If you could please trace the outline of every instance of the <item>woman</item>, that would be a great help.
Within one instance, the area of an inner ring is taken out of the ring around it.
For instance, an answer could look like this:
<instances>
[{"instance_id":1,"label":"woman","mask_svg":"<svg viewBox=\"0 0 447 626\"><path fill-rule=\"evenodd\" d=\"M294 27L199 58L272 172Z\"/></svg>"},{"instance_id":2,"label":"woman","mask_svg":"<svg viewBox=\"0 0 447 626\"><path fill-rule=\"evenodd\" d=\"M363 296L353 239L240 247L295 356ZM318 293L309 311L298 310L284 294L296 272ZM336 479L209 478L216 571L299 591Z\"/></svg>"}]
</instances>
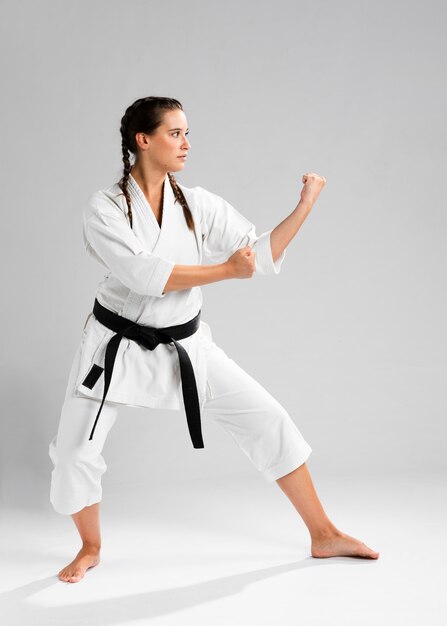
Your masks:
<instances>
[{"instance_id":1,"label":"woman","mask_svg":"<svg viewBox=\"0 0 447 626\"><path fill-rule=\"evenodd\" d=\"M185 410L189 432L194 448L204 448L200 417L213 418L228 432L268 482L276 481L300 514L310 532L312 557L327 557L339 555L378 559L379 554L335 527L322 508L305 463L312 449L285 410L263 387L233 361L213 340L210 327L201 319L201 285L233 278L251 278L256 271L262 274L277 274L285 256L286 248L309 213L326 181L323 177L310 172L304 175L300 202L294 211L274 229L257 236L254 225L222 198L200 187L188 188L179 184L171 173L184 169L189 149L187 119L179 101L170 98L150 97L137 100L126 110L121 122L124 175L119 183L90 195L83 214L84 241L87 252L109 272L98 286L93 311L89 314L71 369L57 433L48 448L53 465L50 500L57 512L72 516L82 540L82 548L71 563L59 572L60 580L77 583L89 568L98 565L101 543L98 509L102 495L101 476L107 470L101 451L121 405ZM213 263L203 266L204 258ZM136 158L131 166L130 153Z\"/></svg>"}]
</instances>

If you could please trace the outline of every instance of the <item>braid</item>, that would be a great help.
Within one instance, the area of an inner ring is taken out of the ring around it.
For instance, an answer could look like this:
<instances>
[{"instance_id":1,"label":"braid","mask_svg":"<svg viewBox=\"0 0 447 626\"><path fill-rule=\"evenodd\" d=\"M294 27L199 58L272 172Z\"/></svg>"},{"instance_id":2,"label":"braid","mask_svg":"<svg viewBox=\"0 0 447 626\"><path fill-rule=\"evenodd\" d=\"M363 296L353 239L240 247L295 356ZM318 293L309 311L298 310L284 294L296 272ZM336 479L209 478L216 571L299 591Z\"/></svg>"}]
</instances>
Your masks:
<instances>
[{"instance_id":1,"label":"braid","mask_svg":"<svg viewBox=\"0 0 447 626\"><path fill-rule=\"evenodd\" d=\"M130 153L137 155L137 147L135 139L135 133L140 131L150 134L160 125L164 110L178 109L183 110L180 102L176 99L153 96L138 99L126 109L125 113L121 120L120 130L122 141L123 176L118 184L124 195L127 203L129 223L132 229L132 218L131 199L128 187L128 182L131 171ZM168 172L168 176L176 199L183 208L183 213L189 229L194 231L194 221L185 197L176 180L172 174ZM140 107L143 102L145 106Z\"/></svg>"},{"instance_id":2,"label":"braid","mask_svg":"<svg viewBox=\"0 0 447 626\"><path fill-rule=\"evenodd\" d=\"M132 216L131 201L130 194L128 190L128 181L131 169L130 156L130 147L128 144L128 130L129 120L136 107L141 103L143 99L139 99L132 104L126 111L123 117L122 117L120 130L122 139L122 158L124 166L124 173L119 185L125 197L128 209L128 216L131 229L133 224Z\"/></svg>"},{"instance_id":3,"label":"braid","mask_svg":"<svg viewBox=\"0 0 447 626\"><path fill-rule=\"evenodd\" d=\"M188 205L185 197L182 191L178 185L176 180L172 174L168 172L168 176L175 196L177 200L183 208L185 219L190 230L194 230L194 221L190 209Z\"/></svg>"},{"instance_id":4,"label":"braid","mask_svg":"<svg viewBox=\"0 0 447 626\"><path fill-rule=\"evenodd\" d=\"M131 228L132 228L132 219L131 200L127 185L131 169L131 166L129 156L129 150L127 145L124 139L122 141L122 146L124 169L124 174L121 180L120 187L122 190L125 197L128 209L128 215Z\"/></svg>"}]
</instances>

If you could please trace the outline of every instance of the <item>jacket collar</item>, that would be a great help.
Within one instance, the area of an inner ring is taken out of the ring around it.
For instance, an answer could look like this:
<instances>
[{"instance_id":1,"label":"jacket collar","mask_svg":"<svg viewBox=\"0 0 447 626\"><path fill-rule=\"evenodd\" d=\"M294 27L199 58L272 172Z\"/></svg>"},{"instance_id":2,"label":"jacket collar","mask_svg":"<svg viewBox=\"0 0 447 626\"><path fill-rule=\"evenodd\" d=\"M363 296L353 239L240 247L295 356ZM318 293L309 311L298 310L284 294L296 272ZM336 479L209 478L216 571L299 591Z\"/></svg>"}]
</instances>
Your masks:
<instances>
[{"instance_id":1,"label":"jacket collar","mask_svg":"<svg viewBox=\"0 0 447 626\"><path fill-rule=\"evenodd\" d=\"M163 187L163 212L161 229L156 218L154 212L142 190L132 175L130 173L128 181L128 187L132 201L132 205L137 207L139 213L143 219L149 220L156 234L158 235L164 224L170 207L174 204L175 198L174 193L167 173L166 175Z\"/></svg>"}]
</instances>

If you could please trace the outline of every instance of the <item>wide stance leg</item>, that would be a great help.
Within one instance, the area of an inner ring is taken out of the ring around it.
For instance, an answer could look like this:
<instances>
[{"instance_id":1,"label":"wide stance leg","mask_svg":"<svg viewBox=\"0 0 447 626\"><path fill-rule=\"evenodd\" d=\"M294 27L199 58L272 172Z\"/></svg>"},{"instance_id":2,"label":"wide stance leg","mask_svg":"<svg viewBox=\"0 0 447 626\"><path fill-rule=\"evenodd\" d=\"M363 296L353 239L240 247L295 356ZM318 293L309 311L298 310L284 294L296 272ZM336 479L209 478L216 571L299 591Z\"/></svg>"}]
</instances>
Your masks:
<instances>
[{"instance_id":1,"label":"wide stance leg","mask_svg":"<svg viewBox=\"0 0 447 626\"><path fill-rule=\"evenodd\" d=\"M58 431L49 446L49 454L54 466L51 479L50 500L55 510L62 514L73 514L85 507L100 501L102 497L101 477L107 468L104 458L101 453L107 435L116 419L118 407L105 402L93 439L88 439L90 431L99 407L99 401L88 398L68 397L64 402L61 413Z\"/></svg>"},{"instance_id":2,"label":"wide stance leg","mask_svg":"<svg viewBox=\"0 0 447 626\"><path fill-rule=\"evenodd\" d=\"M312 539L312 557L318 557L347 556L377 559L380 553L371 549L362 542L344 533L334 526L326 514L315 490L306 463L287 475L282 477L276 481L278 485L287 496L298 512L307 526Z\"/></svg>"},{"instance_id":3,"label":"wide stance leg","mask_svg":"<svg viewBox=\"0 0 447 626\"><path fill-rule=\"evenodd\" d=\"M312 450L284 408L256 381L230 358L218 346L214 346L209 353L207 362L208 374L208 396L204 408L204 416L209 416L226 429L268 482L276 482L292 503L307 526L312 539L312 557L347 556L378 558L379 554L358 540L338 530L328 517L318 497L305 462Z\"/></svg>"},{"instance_id":4,"label":"wide stance leg","mask_svg":"<svg viewBox=\"0 0 447 626\"><path fill-rule=\"evenodd\" d=\"M208 383L207 398L203 408L204 420L212 418L227 431L260 472L266 481L270 483L294 470L306 461L312 450L291 418L281 404L219 347L214 344L207 357L207 377Z\"/></svg>"},{"instance_id":5,"label":"wide stance leg","mask_svg":"<svg viewBox=\"0 0 447 626\"><path fill-rule=\"evenodd\" d=\"M101 453L108 433L116 420L119 406L105 401L93 439L88 440L100 403L96 400L74 396L73 389L78 366L79 348L73 361L61 414L57 433L49 444L49 455L53 463L51 479L50 500L55 510L62 514L71 515L82 540L82 546L73 561L59 572L59 579L66 582L78 582L84 575L86 570L99 564L100 560L101 537L99 519L99 509L102 496L101 478L106 469L106 464Z\"/></svg>"},{"instance_id":6,"label":"wide stance leg","mask_svg":"<svg viewBox=\"0 0 447 626\"><path fill-rule=\"evenodd\" d=\"M85 507L100 501L102 497L101 476L108 469L101 453L107 436L117 417L119 406L105 401L93 439L88 439L100 404L99 400L81 397L72 395L75 374L77 370L78 352L73 362L66 393L62 409L57 433L49 445L49 454L54 466L51 477L50 501L57 512L67 515L76 513Z\"/></svg>"}]
</instances>

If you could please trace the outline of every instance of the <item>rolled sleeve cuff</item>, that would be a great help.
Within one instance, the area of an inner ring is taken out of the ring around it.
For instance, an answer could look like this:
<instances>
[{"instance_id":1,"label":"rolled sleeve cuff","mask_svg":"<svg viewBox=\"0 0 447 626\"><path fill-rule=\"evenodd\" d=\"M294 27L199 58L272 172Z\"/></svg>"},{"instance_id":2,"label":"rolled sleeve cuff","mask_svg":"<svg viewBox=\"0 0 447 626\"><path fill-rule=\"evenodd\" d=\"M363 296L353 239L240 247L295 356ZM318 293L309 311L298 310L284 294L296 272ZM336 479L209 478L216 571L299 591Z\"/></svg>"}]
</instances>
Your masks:
<instances>
[{"instance_id":1,"label":"rolled sleeve cuff","mask_svg":"<svg viewBox=\"0 0 447 626\"><path fill-rule=\"evenodd\" d=\"M281 266L286 254L286 249L284 249L280 256L274 262L273 260L270 241L270 235L273 229L272 229L260 235L255 244L255 254L256 252L255 261L256 271L262 274L277 274L280 272Z\"/></svg>"},{"instance_id":2,"label":"rolled sleeve cuff","mask_svg":"<svg viewBox=\"0 0 447 626\"><path fill-rule=\"evenodd\" d=\"M149 279L147 287L147 294L163 298L166 294L163 291L176 263L160 258L152 274Z\"/></svg>"}]
</instances>

